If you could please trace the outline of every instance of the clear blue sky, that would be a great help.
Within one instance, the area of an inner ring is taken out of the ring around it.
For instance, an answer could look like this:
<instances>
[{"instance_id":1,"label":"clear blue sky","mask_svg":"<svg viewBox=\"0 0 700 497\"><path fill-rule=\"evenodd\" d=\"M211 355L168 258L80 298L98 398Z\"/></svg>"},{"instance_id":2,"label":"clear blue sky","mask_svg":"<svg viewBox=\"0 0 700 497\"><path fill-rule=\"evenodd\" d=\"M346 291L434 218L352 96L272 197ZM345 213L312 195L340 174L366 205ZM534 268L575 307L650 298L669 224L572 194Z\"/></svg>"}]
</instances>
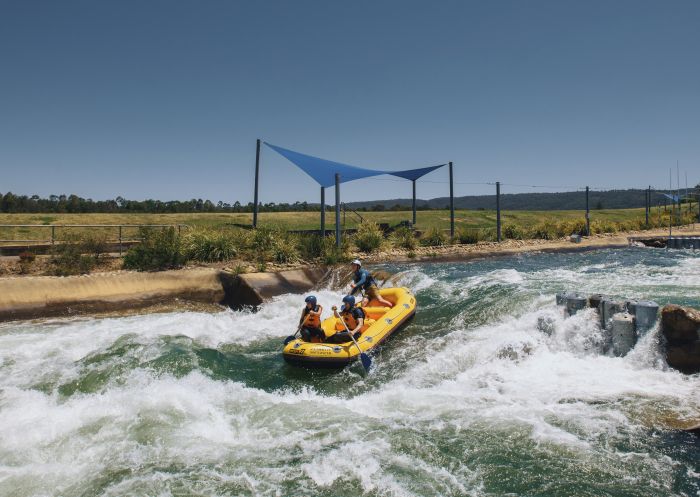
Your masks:
<instances>
[{"instance_id":1,"label":"clear blue sky","mask_svg":"<svg viewBox=\"0 0 700 497\"><path fill-rule=\"evenodd\" d=\"M493 193L494 187L468 184L502 181L504 192L571 190L565 186L639 187L668 185L668 170L680 160L681 184L700 182L700 2L696 0L644 1L379 1L68 1L0 0L0 192L42 195L72 193L91 198L172 199L207 198L213 200L251 202L256 138L319 157L366 167L390 169L413 168L454 160L457 195ZM319 188L310 178L270 150L263 149L261 201L318 201ZM343 200L410 197L410 182L365 180L344 185ZM429 174L417 189L420 198L448 195L446 170ZM552 185L544 190L512 185Z\"/></svg>"}]
</instances>

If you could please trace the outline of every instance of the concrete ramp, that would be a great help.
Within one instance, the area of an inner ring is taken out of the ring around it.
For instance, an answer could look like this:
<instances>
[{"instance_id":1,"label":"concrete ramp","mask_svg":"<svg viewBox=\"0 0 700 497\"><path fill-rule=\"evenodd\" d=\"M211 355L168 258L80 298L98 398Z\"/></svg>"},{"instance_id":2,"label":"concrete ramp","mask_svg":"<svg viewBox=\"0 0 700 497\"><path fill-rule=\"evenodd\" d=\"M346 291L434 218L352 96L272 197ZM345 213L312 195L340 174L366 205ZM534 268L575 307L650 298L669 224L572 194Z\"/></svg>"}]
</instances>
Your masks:
<instances>
[{"instance_id":1,"label":"concrete ramp","mask_svg":"<svg viewBox=\"0 0 700 497\"><path fill-rule=\"evenodd\" d=\"M0 321L81 314L128 309L136 309L159 303L175 302L181 300L227 305L235 309L259 305L267 299L280 294L305 292L314 287L329 271L321 266L274 273L256 273L237 275L216 269L202 268L155 272L116 272L67 277L23 277L0 279Z\"/></svg>"}]
</instances>

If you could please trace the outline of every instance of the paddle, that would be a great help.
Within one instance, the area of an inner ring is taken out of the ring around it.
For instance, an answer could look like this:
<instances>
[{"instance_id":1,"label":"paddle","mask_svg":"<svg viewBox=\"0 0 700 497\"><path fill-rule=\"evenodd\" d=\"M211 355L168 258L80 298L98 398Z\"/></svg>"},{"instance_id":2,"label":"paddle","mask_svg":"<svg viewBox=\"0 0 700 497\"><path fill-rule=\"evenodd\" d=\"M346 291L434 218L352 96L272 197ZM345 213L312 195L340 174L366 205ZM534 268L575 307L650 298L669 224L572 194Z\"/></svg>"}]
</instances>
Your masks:
<instances>
[{"instance_id":1,"label":"paddle","mask_svg":"<svg viewBox=\"0 0 700 497\"><path fill-rule=\"evenodd\" d=\"M368 372L371 366L371 360L369 356L365 353L362 350L352 334L348 328L345 322L339 315L337 311L337 307L333 305L332 309L336 318L340 319L346 331L354 343L357 348L360 352L360 358L364 369Z\"/></svg>"},{"instance_id":2,"label":"paddle","mask_svg":"<svg viewBox=\"0 0 700 497\"><path fill-rule=\"evenodd\" d=\"M300 331L306 322L310 315L311 314L307 314L307 315L297 329L294 334L285 338L284 342L283 342L285 346L296 338L296 336Z\"/></svg>"}]
</instances>

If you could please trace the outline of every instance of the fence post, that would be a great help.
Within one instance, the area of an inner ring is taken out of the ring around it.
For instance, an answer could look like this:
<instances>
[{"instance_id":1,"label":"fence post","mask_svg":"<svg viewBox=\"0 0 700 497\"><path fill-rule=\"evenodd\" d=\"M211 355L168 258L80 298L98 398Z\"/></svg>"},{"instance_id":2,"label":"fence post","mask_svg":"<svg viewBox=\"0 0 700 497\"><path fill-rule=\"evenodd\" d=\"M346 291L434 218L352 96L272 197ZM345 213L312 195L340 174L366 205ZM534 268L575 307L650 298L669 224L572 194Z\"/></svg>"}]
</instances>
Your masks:
<instances>
[{"instance_id":1,"label":"fence post","mask_svg":"<svg viewBox=\"0 0 700 497\"><path fill-rule=\"evenodd\" d=\"M496 183L496 193L497 225L497 242L500 243L502 238L501 233L501 220L500 197L500 183L498 180Z\"/></svg>"},{"instance_id":2,"label":"fence post","mask_svg":"<svg viewBox=\"0 0 700 497\"><path fill-rule=\"evenodd\" d=\"M54 245L55 241L55 227L53 224L51 227L51 245Z\"/></svg>"},{"instance_id":3,"label":"fence post","mask_svg":"<svg viewBox=\"0 0 700 497\"><path fill-rule=\"evenodd\" d=\"M586 236L590 236L590 219L589 198L589 188L590 187L586 186L586 216L585 214L586 220Z\"/></svg>"},{"instance_id":4,"label":"fence post","mask_svg":"<svg viewBox=\"0 0 700 497\"><path fill-rule=\"evenodd\" d=\"M259 174L260 151L261 145L261 140L257 138L256 147L256 158L255 175L254 198L253 224L253 228L257 228L258 208L258 196Z\"/></svg>"},{"instance_id":5,"label":"fence post","mask_svg":"<svg viewBox=\"0 0 700 497\"><path fill-rule=\"evenodd\" d=\"M122 253L122 227L123 226L119 225L119 254L121 257Z\"/></svg>"}]
</instances>

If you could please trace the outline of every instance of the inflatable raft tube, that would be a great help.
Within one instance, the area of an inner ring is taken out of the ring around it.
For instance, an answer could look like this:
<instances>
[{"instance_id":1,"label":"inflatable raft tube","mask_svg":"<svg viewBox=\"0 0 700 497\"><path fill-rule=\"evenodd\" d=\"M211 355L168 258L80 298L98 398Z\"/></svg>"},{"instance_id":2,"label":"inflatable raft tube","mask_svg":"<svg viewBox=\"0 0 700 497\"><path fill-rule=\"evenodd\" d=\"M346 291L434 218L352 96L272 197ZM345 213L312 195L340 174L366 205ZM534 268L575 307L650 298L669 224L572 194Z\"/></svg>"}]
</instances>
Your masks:
<instances>
[{"instance_id":1,"label":"inflatable raft tube","mask_svg":"<svg viewBox=\"0 0 700 497\"><path fill-rule=\"evenodd\" d=\"M369 353L380 345L415 315L416 305L416 299L407 288L401 287L394 288L383 288L379 290L382 297L394 304L392 308L379 306L376 301L369 302L368 306L363 307L366 317L362 333L357 339L358 344L363 353ZM283 357L288 363L299 366L326 368L341 368L353 362L359 358L360 352L355 344L351 341L339 344L316 342L307 342L298 337L286 345L283 350ZM332 316L323 320L321 326L327 338L344 328L339 319Z\"/></svg>"}]
</instances>

